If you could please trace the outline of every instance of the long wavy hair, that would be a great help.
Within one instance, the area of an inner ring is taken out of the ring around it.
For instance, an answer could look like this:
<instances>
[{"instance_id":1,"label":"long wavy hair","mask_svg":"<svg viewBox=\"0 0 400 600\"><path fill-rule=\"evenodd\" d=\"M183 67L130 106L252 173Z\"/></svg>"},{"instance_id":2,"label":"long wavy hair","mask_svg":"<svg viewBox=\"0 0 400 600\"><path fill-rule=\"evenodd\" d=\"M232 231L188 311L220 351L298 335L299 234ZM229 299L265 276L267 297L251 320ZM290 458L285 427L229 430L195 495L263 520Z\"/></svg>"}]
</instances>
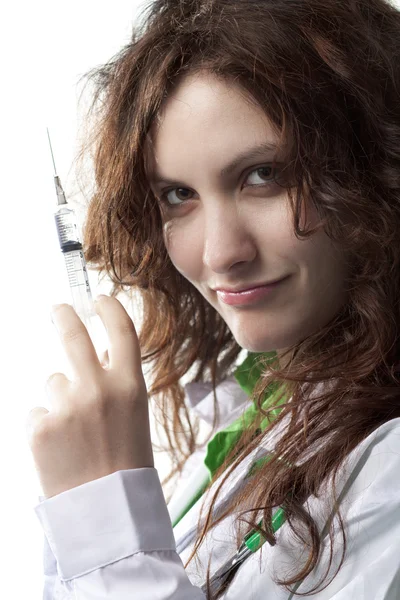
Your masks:
<instances>
[{"instance_id":1,"label":"long wavy hair","mask_svg":"<svg viewBox=\"0 0 400 600\"><path fill-rule=\"evenodd\" d=\"M289 348L291 359L285 367L277 360L268 366L260 356L263 371L252 396L263 418L271 413L261 407L267 388L275 381L286 396L279 415L264 432L255 424L243 436L215 477L224 475L188 562L193 559L211 527L235 510L238 538L240 526L255 528L261 515L270 524L273 507L283 506L290 528L309 554L304 564L294 564L287 577L275 580L292 592L316 565L322 551L316 522L305 506L305 500L326 484L335 503L337 474L349 453L378 426L400 415L398 364L400 359L400 103L400 11L383 0L157 0L146 5L133 31L131 41L107 63L86 74L85 81L94 85L87 117L88 131L81 155L93 160L93 185L84 228L84 251L89 265L111 278L113 297L122 291L136 294L142 301L142 322L139 337L143 362L151 366L150 401L166 435L166 446L172 461L172 475L177 475L199 444L198 425L185 406L182 378L190 373L190 381L211 381L216 404L215 386L234 371L241 349L221 316L172 265L163 240L161 208L148 183L144 147L151 128L173 88L188 74L206 72L241 87L263 110L281 139L280 159L287 167L285 181L296 238L308 239L320 226L343 251L348 262L347 299L330 323ZM271 458L248 485L217 520L211 511L226 479L279 423L284 426L275 449L281 460ZM300 219L306 198L316 208L319 222L314 229L300 229ZM333 580L327 571L314 587L301 595L317 592ZM345 526L338 511L341 537L341 567L346 553ZM330 533L330 566L336 549L333 520ZM276 541L268 524L260 528L270 544Z\"/></svg>"}]
</instances>

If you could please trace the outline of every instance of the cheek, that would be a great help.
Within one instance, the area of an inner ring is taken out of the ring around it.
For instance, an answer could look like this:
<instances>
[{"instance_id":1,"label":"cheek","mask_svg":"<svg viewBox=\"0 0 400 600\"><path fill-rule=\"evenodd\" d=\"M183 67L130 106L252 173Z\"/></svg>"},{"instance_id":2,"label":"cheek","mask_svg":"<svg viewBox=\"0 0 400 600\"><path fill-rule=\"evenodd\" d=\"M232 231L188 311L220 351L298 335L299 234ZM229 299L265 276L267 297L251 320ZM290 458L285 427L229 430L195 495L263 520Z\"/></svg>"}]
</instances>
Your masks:
<instances>
[{"instance_id":1,"label":"cheek","mask_svg":"<svg viewBox=\"0 0 400 600\"><path fill-rule=\"evenodd\" d=\"M182 228L171 220L164 224L163 231L164 242L171 261L178 272L188 279L192 281L200 277L202 261L202 250L201 241L199 237L190 232L186 228Z\"/></svg>"},{"instance_id":2,"label":"cheek","mask_svg":"<svg viewBox=\"0 0 400 600\"><path fill-rule=\"evenodd\" d=\"M280 214L274 230L274 241L278 252L282 258L286 257L300 264L312 265L314 263L319 263L325 254L327 249L330 249L330 242L320 226L310 238L297 239L294 229L294 221L292 211L288 202L285 208ZM300 230L308 229L317 226L319 222L319 217L314 207L310 204L306 205L304 201L301 208L299 226ZM275 234L278 231L279 235Z\"/></svg>"},{"instance_id":3,"label":"cheek","mask_svg":"<svg viewBox=\"0 0 400 600\"><path fill-rule=\"evenodd\" d=\"M271 205L266 205L265 209L255 211L251 216L251 221L249 227L252 231L257 244L261 252L266 258L267 262L270 262L282 260L291 262L297 255L299 243L292 228L292 217L289 205L284 196ZM277 263L275 273L279 272L279 266Z\"/></svg>"}]
</instances>

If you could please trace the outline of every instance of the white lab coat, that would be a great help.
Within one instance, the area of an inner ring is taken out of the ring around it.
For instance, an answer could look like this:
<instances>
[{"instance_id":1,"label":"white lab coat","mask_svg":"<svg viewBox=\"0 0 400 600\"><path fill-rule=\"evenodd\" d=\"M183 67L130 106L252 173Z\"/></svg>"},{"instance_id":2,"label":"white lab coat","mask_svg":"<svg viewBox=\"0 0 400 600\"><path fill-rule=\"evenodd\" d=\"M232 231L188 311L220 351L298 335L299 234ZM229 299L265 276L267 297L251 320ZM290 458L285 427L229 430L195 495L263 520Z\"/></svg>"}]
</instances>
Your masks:
<instances>
[{"instance_id":1,"label":"white lab coat","mask_svg":"<svg viewBox=\"0 0 400 600\"><path fill-rule=\"evenodd\" d=\"M233 539L233 518L227 518L209 533L199 553L198 561L190 563L185 571L183 564L189 555L193 540L188 534L198 522L200 500L173 529L156 468L119 471L77 487L40 502L34 509L45 532L44 563L44 600L206 600L200 588L204 581L208 560L211 555L211 573L237 550ZM400 600L400 417L380 426L353 451L343 471L339 491L343 488L341 507L347 530L347 549L346 560L339 573L325 590L307 598L321 600ZM277 533L277 544L273 547L266 544L242 565L224 596L223 600L288 600L292 596L273 580L274 576L288 575L293 558L300 561L305 557L300 546L285 523ZM231 376L217 387L217 395L221 409L220 429L233 421L249 404L249 399ZM213 397L208 384L189 384L186 388L186 400L192 411L208 422L212 422ZM178 502L195 470L201 474L204 450L200 450L189 459L168 509ZM323 492L319 498L309 498L308 505L322 532L331 508ZM317 569L298 588L299 593L309 590L327 566L328 546L325 541L322 559ZM228 487L232 491L240 482L240 476L235 475ZM271 448L274 442L271 437L266 447Z\"/></svg>"}]
</instances>

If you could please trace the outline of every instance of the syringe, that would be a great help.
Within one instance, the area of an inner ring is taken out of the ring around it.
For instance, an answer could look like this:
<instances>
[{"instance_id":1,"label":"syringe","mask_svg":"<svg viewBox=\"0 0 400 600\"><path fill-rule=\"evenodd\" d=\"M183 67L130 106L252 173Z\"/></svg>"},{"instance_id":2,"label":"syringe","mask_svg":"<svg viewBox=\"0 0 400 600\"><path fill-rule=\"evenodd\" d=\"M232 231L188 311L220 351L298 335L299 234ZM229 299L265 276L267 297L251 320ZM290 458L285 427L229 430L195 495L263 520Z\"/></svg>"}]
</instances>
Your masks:
<instances>
[{"instance_id":1,"label":"syringe","mask_svg":"<svg viewBox=\"0 0 400 600\"><path fill-rule=\"evenodd\" d=\"M57 232L59 240L60 248L64 256L67 270L72 300L72 304L77 314L85 325L92 340L95 344L95 331L93 319L100 319L95 311L88 276L86 263L78 231L76 214L74 210L66 207L67 201L56 168L48 128L47 133L49 141L54 170L54 179L59 208L54 214Z\"/></svg>"}]
</instances>

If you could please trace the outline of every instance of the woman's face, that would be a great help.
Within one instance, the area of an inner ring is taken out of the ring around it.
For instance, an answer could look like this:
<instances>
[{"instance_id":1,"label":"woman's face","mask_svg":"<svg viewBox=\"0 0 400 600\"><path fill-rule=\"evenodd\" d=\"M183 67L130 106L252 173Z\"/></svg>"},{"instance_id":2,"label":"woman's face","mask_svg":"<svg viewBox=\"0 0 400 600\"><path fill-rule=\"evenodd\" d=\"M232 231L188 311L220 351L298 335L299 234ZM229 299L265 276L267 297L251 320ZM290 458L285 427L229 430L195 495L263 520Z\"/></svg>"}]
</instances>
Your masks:
<instances>
[{"instance_id":1,"label":"woman's face","mask_svg":"<svg viewBox=\"0 0 400 600\"><path fill-rule=\"evenodd\" d=\"M299 241L292 232L292 220L286 190L272 181L272 165L273 151L266 149L251 157L250 152L263 144L273 144L277 139L268 120L260 108L249 102L239 88L222 82L208 74L187 77L166 100L160 118L151 131L149 159L149 180L156 198L163 197L163 229L165 244L171 260L177 270L193 284L222 317L241 347L256 352L284 349L301 340L326 324L334 317L345 300L344 281L345 274L344 261L321 228L309 240ZM214 288L246 289L283 278L287 278L262 298L250 303L228 304ZM307 211L312 223L316 216L315 212Z\"/></svg>"}]
</instances>

